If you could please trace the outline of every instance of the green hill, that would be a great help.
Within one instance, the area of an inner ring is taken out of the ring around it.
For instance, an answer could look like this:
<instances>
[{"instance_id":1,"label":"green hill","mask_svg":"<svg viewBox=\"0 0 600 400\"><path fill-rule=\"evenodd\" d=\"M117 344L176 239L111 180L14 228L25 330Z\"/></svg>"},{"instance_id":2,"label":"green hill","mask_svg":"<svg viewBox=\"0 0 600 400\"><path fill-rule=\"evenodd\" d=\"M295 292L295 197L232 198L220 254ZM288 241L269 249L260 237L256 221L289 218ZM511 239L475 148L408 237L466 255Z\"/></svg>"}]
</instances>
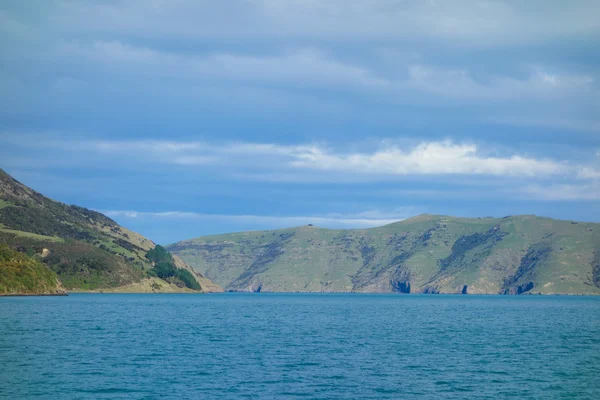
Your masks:
<instances>
[{"instance_id":1,"label":"green hill","mask_svg":"<svg viewBox=\"0 0 600 400\"><path fill-rule=\"evenodd\" d=\"M182 291L220 291L219 287L193 270L176 256L169 259L171 270L161 276L156 273L156 261L147 256L156 246L151 240L120 226L116 222L100 213L73 205L68 205L54 201L18 182L5 172L0 169L0 243L20 252L36 257L46 266L56 273L67 290L91 290L112 289L131 286L149 279L153 280L152 291L176 291L178 287Z\"/></svg>"},{"instance_id":2,"label":"green hill","mask_svg":"<svg viewBox=\"0 0 600 400\"><path fill-rule=\"evenodd\" d=\"M19 294L23 295L32 294L61 295L66 293L56 274L48 267L38 260L23 253L11 249L5 245L0 245L0 295L10 295Z\"/></svg>"},{"instance_id":3,"label":"green hill","mask_svg":"<svg viewBox=\"0 0 600 400\"><path fill-rule=\"evenodd\" d=\"M182 258L197 270L225 288L232 291L369 292L500 294L540 293L545 294L600 294L600 224L563 221L527 215L501 218L481 218L473 219L431 215L423 215L377 228L357 230L332 230L308 226L272 231L245 232L201 237L167 246L168 250Z\"/></svg>"}]
</instances>

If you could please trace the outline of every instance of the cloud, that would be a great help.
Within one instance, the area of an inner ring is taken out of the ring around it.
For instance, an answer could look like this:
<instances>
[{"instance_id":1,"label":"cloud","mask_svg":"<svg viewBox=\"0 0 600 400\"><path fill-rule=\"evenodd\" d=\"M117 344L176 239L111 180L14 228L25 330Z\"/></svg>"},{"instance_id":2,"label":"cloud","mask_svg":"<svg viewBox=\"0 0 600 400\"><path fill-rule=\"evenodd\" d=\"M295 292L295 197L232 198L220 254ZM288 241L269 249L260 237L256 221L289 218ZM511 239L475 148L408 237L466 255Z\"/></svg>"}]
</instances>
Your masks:
<instances>
[{"instance_id":1,"label":"cloud","mask_svg":"<svg viewBox=\"0 0 600 400\"><path fill-rule=\"evenodd\" d=\"M524 97L535 98L551 98L576 93L581 94L593 90L594 77L588 75L550 73L539 67L535 68L526 79L518 79L507 76L491 76L483 81L478 81L474 79L469 71L465 69L444 69L420 65L411 65L409 69L409 84L414 88L444 97L474 99L497 100L516 99Z\"/></svg>"},{"instance_id":2,"label":"cloud","mask_svg":"<svg viewBox=\"0 0 600 400\"><path fill-rule=\"evenodd\" d=\"M448 174L514 176L542 176L559 174L567 171L566 165L551 160L537 159L516 155L505 157L480 156L476 144L456 144L450 141L423 142L412 148L403 149L393 145L384 145L382 149L371 152L332 152L322 145L285 145L250 143L230 143L219 145L195 145L189 144L189 148L201 149L207 153L198 155L182 155L173 157L172 162L185 165L205 165L208 161L222 164L243 162L245 156L246 162L255 166L263 164L256 158L273 157L269 160L280 160L279 166L294 169L304 169L341 172L350 172L358 174L409 175L444 175ZM171 143L159 143L149 144L141 141L140 146L143 150L151 146L164 153L163 148L168 149L177 146ZM130 149L131 144L125 146Z\"/></svg>"},{"instance_id":3,"label":"cloud","mask_svg":"<svg viewBox=\"0 0 600 400\"><path fill-rule=\"evenodd\" d=\"M578 171L577 176L581 179L598 180L598 184L600 185L600 151L596 151L595 156L596 159L595 166L587 166L583 167Z\"/></svg>"},{"instance_id":4,"label":"cloud","mask_svg":"<svg viewBox=\"0 0 600 400\"><path fill-rule=\"evenodd\" d=\"M371 113L379 122L392 107L447 106L467 120L474 118L468 110L456 110L456 100L477 107L479 119L508 112L504 121L533 119L529 110L537 105L537 119L556 118L566 121L593 119L598 106L598 73L585 48L600 39L600 23L594 17L600 3L582 0L574 3L464 0L454 2L410 0L352 0L308 1L232 0L227 2L142 0L87 1L61 0L40 3L36 14L24 5L7 5L0 12L0 25L8 32L2 46L12 55L7 60L6 77L0 78L8 110L23 109L24 113L45 116L49 109L60 122L75 114L92 120L122 113L125 103L130 111L128 123L138 124L137 113L157 119L165 109L165 118L192 119L209 109L212 116L244 111L274 120L278 114L271 111L285 103L290 114L307 120L317 114L321 123L326 123L329 112L339 106L343 119L360 118ZM393 59L383 55L386 49L413 55ZM573 54L554 51L554 47L567 42ZM470 46L502 49L482 52ZM45 15L46 25L34 15ZM38 40L23 37L27 31ZM494 109L483 110L486 102ZM398 122L407 120L395 114Z\"/></svg>"},{"instance_id":5,"label":"cloud","mask_svg":"<svg viewBox=\"0 0 600 400\"><path fill-rule=\"evenodd\" d=\"M135 77L150 76L185 79L195 83L215 81L243 83L250 86L273 85L299 89L307 87L318 88L335 87L339 90L357 89L392 100L411 97L418 93L462 100L502 100L528 98L543 99L557 99L567 95L585 95L594 92L594 79L591 75L554 72L550 74L544 66L534 66L525 78L497 75L489 75L476 80L468 69L452 69L422 64L395 64L395 74L383 76L365 65L355 62L339 60L334 56L316 48L293 48L271 54L253 55L217 52L202 54L180 54L114 41L96 41L91 44L74 42L62 43L61 52L67 57L83 57L97 65L102 64L121 73L128 73Z\"/></svg>"},{"instance_id":6,"label":"cloud","mask_svg":"<svg viewBox=\"0 0 600 400\"><path fill-rule=\"evenodd\" d=\"M502 156L488 154L473 143L456 143L450 140L421 142L413 146L399 146L390 141L381 141L378 147L371 151L356 151L331 148L323 144L306 144L288 145L272 143L237 142L217 142L146 140L112 141L102 140L62 140L50 137L33 139L27 135L19 137L5 135L5 141L44 148L54 147L73 154L78 161L85 157L80 152L88 152L104 160L109 159L125 162L173 164L187 167L215 165L252 172L319 172L356 176L372 176L387 177L400 176L449 175L515 177L544 177L577 175L581 178L594 178L594 171L591 167L574 165L567 162L516 154L509 154ZM67 158L61 157L61 163Z\"/></svg>"},{"instance_id":7,"label":"cloud","mask_svg":"<svg viewBox=\"0 0 600 400\"><path fill-rule=\"evenodd\" d=\"M364 228L380 226L400 221L411 215L404 211L398 211L387 213L374 210L353 214L332 214L301 216L244 215L203 214L203 213L175 211L153 212L110 210L108 211L100 211L112 218L145 219L195 220L204 221L216 221L231 222L245 224L253 224L286 227L313 224L323 227L343 227Z\"/></svg>"},{"instance_id":8,"label":"cloud","mask_svg":"<svg viewBox=\"0 0 600 400\"><path fill-rule=\"evenodd\" d=\"M297 154L291 164L295 167L363 173L399 175L435 175L456 174L479 175L542 176L562 173L566 170L562 164L549 160L541 160L515 155L507 157L478 156L477 151L477 146L472 144L455 144L450 141L442 142L424 142L409 150L404 150L394 146L370 153L331 154L324 150L317 148Z\"/></svg>"},{"instance_id":9,"label":"cloud","mask_svg":"<svg viewBox=\"0 0 600 400\"><path fill-rule=\"evenodd\" d=\"M452 2L412 0L405 1L381 0L329 0L325 2L309 0L233 0L225 2L155 0L150 3L144 0L124 0L105 2L63 0L47 11L48 17L61 31L69 33L116 33L147 38L234 39L250 42L276 36L290 40L369 41L384 40L398 42L413 42L436 41L453 45L495 47L552 40L558 38L574 38L598 34L599 23L595 17L600 11L598 3L592 0L565 3L557 2L541 2L462 0Z\"/></svg>"},{"instance_id":10,"label":"cloud","mask_svg":"<svg viewBox=\"0 0 600 400\"><path fill-rule=\"evenodd\" d=\"M600 3L596 0L561 1L531 0L229 0L225 2L202 0L54 0L35 2L4 2L0 7L0 44L5 55L0 80L1 168L46 176L31 179L31 185L57 198L102 209L196 210L225 215L240 213L252 219L279 212L299 218L376 221L393 220L397 216L348 214L336 216L324 213L401 204L407 197L443 213L456 214L458 205L467 204L472 215L525 206L524 213L555 206L556 214L587 213L600 202L580 207L534 204L525 200L594 198L600 165L592 155L600 143L600 76L594 44L600 42ZM229 225L215 219L214 225L190 223L208 232ZM284 225L311 223L292 219Z\"/></svg>"},{"instance_id":11,"label":"cloud","mask_svg":"<svg viewBox=\"0 0 600 400\"><path fill-rule=\"evenodd\" d=\"M538 184L525 186L517 191L519 195L531 200L542 201L596 201L600 200L600 181L593 181L587 184L556 184L540 185Z\"/></svg>"},{"instance_id":12,"label":"cloud","mask_svg":"<svg viewBox=\"0 0 600 400\"><path fill-rule=\"evenodd\" d=\"M600 169L596 169L588 167L584 167L579 171L577 175L579 178L586 179L600 179Z\"/></svg>"},{"instance_id":13,"label":"cloud","mask_svg":"<svg viewBox=\"0 0 600 400\"><path fill-rule=\"evenodd\" d=\"M529 127L539 127L558 131L563 130L576 132L593 133L595 134L600 133L600 120L581 119L580 117L570 118L564 118L555 116L545 115L540 117L529 115L520 117L510 116L485 117L482 119L486 122L490 122L494 124Z\"/></svg>"},{"instance_id":14,"label":"cloud","mask_svg":"<svg viewBox=\"0 0 600 400\"><path fill-rule=\"evenodd\" d=\"M319 181L327 180L358 181L366 179L389 180L395 177L453 176L490 177L518 179L540 179L563 178L598 179L598 169L592 164L579 164L572 161L535 157L504 149L500 154L489 146L483 148L473 142L435 141L423 141L410 145L400 145L391 140L379 140L375 147L358 143L350 147L332 147L324 143L286 144L233 141L177 141L142 139L136 140L102 140L70 138L59 138L51 134L35 135L3 133L0 142L45 151L51 148L60 150L63 156L56 160L47 160L61 166L68 165L70 159L79 165L109 164L126 166L141 165L172 165L193 170L199 168L218 167L221 173L230 177L263 177L268 181ZM354 150L362 146L364 150Z\"/></svg>"},{"instance_id":15,"label":"cloud","mask_svg":"<svg viewBox=\"0 0 600 400\"><path fill-rule=\"evenodd\" d=\"M215 79L237 82L250 82L254 84L275 83L279 84L331 86L340 85L361 86L372 88L384 88L389 86L390 82L376 76L370 71L362 67L341 62L314 48L297 48L271 55L252 55L217 52L205 54L177 54L140 46L135 46L117 41L95 41L91 45L74 42L63 43L60 47L60 52L65 56L79 56L134 75L152 75L165 77L193 79L200 81Z\"/></svg>"}]
</instances>

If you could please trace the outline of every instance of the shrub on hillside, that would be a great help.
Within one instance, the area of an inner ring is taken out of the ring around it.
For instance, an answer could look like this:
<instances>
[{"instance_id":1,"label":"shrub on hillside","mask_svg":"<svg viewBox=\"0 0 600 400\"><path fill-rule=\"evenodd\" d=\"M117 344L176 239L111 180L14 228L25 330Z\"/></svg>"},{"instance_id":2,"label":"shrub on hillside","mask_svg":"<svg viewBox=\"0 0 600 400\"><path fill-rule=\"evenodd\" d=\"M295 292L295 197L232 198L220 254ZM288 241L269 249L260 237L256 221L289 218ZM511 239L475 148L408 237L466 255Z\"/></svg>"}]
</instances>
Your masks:
<instances>
[{"instance_id":1,"label":"shrub on hillside","mask_svg":"<svg viewBox=\"0 0 600 400\"><path fill-rule=\"evenodd\" d=\"M199 284L191 273L184 269L178 269L175 265L172 255L161 246L157 245L154 249L149 250L146 256L147 259L155 263L154 268L147 273L151 276L155 276L173 283L181 282L184 286L194 290L202 290Z\"/></svg>"}]
</instances>

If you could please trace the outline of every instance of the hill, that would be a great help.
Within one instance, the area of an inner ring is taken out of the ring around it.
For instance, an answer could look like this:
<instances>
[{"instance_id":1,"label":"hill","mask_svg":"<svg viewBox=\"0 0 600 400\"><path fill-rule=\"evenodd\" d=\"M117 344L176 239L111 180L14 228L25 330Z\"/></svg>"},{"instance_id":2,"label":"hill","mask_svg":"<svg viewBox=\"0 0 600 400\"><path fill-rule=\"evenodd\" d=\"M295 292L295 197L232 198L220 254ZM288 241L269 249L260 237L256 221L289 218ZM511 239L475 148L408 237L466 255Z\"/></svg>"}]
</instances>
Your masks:
<instances>
[{"instance_id":1,"label":"hill","mask_svg":"<svg viewBox=\"0 0 600 400\"><path fill-rule=\"evenodd\" d=\"M390 292L413 293L517 294L526 293L559 294L600 294L600 224L557 220L528 215L500 218L460 218L432 215L421 215L413 218L381 227L361 230L334 230L307 226L271 231L245 232L201 237L167 246L168 250L182 258L197 270L228 290L237 291L313 292Z\"/></svg>"},{"instance_id":2,"label":"hill","mask_svg":"<svg viewBox=\"0 0 600 400\"><path fill-rule=\"evenodd\" d=\"M172 265L170 269L163 269L163 273L158 276L156 267L158 262L147 255L158 246L150 240L121 226L103 214L73 205L67 205L48 198L17 181L0 169L0 243L39 261L56 273L67 290L93 290L127 288L151 279L154 283L148 291L196 291L220 291L219 287L192 269L175 255L159 261Z\"/></svg>"},{"instance_id":3,"label":"hill","mask_svg":"<svg viewBox=\"0 0 600 400\"><path fill-rule=\"evenodd\" d=\"M44 264L37 260L24 254L11 249L5 245L0 245L0 295L13 295L17 294L24 295L38 294L49 295L62 295L66 293L56 274Z\"/></svg>"}]
</instances>

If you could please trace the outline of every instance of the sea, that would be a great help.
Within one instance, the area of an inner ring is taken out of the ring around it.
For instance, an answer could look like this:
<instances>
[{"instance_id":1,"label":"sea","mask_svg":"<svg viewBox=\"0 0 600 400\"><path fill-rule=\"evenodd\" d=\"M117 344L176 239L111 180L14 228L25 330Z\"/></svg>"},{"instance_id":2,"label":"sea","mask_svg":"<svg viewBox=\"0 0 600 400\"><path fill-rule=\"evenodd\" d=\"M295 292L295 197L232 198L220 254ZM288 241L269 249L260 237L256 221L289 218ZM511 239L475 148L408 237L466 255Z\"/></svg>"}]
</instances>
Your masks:
<instances>
[{"instance_id":1,"label":"sea","mask_svg":"<svg viewBox=\"0 0 600 400\"><path fill-rule=\"evenodd\" d=\"M600 297L353 294L310 294L226 293L220 294L73 294L66 297L0 297L0 399L431 399L600 399Z\"/></svg>"}]
</instances>

